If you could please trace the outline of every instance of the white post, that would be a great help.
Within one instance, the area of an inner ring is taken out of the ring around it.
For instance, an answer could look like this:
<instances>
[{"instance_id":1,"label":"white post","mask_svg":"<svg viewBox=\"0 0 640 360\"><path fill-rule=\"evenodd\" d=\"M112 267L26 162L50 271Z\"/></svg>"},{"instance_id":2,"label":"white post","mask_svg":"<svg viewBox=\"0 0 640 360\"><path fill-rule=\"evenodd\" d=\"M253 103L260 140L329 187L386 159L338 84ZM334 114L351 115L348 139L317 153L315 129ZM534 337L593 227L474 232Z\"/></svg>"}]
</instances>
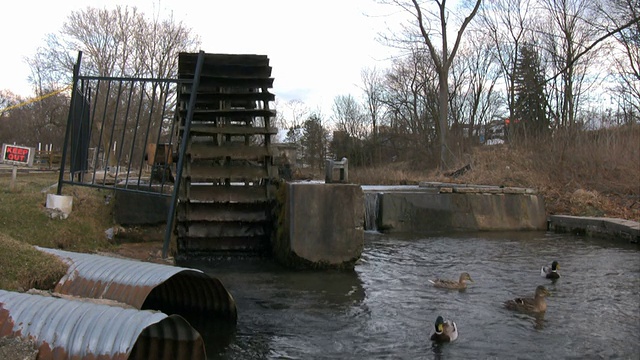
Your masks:
<instances>
[{"instance_id":1,"label":"white post","mask_svg":"<svg viewBox=\"0 0 640 360\"><path fill-rule=\"evenodd\" d=\"M16 188L17 169L17 165L14 165L12 169L12 176L10 184L10 191L14 191Z\"/></svg>"}]
</instances>

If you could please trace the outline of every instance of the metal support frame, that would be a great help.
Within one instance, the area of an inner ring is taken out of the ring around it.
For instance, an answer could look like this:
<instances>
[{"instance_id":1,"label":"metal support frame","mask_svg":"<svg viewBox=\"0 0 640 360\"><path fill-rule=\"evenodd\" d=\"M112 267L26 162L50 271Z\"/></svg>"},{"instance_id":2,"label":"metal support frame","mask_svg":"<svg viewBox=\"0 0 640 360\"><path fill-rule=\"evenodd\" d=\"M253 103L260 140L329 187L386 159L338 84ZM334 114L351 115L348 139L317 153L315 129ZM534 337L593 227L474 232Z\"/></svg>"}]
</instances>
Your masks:
<instances>
[{"instance_id":1,"label":"metal support frame","mask_svg":"<svg viewBox=\"0 0 640 360\"><path fill-rule=\"evenodd\" d=\"M177 204L178 195L181 182L185 155L190 131L190 128L197 97L197 90L199 86L201 73L204 61L204 52L200 50L197 61L195 73L192 85L189 103L187 110L187 115L182 136L182 141L180 145L179 160L176 169L176 181L173 190L172 199L167 218L165 233L162 252L162 257L165 258L167 257L175 215L175 208Z\"/></svg>"},{"instance_id":2,"label":"metal support frame","mask_svg":"<svg viewBox=\"0 0 640 360\"><path fill-rule=\"evenodd\" d=\"M156 146L160 143L163 124L167 119L166 115L169 90L172 85L185 86L191 81L191 91L176 167L176 174L171 195L170 208L168 212L162 255L166 259L173 228L188 141L204 59L204 52L200 50L193 79L181 79L118 78L112 77L80 76L82 52L78 53L77 61L74 67L70 109L67 121L57 188L57 195L61 195L63 184L75 185L169 197L168 192L164 191L165 184L169 182L162 171L162 180L153 184L161 187L159 191L152 188L153 176L149 180L147 187L142 180L142 167L145 162L144 156L148 145L155 142ZM75 179L73 161L76 157L86 162L88 145L77 153L82 135L96 144L92 174L84 168L78 172L78 180ZM164 136L169 136L168 148L171 150L178 118L174 117L169 129L165 123ZM157 134L150 137L152 120L160 121ZM71 154L70 179L64 179L69 155ZM113 172L114 167L114 184L106 184L107 171ZM125 140L124 131L130 129L129 149L124 147ZM87 115L87 124L80 122L74 125L76 118ZM103 175L95 173L99 166L103 167ZM168 161L163 158L164 164L159 166L169 167ZM74 126L81 128L88 133L82 134ZM161 111L154 112L155 106L162 107ZM92 176L88 181L84 181L85 176ZM156 104L156 98L165 102ZM142 95L146 93L148 97L143 100ZM101 175L103 181L96 181ZM141 104L147 105L143 111ZM72 144L73 140L75 145L75 153ZM164 153L164 157L173 156Z\"/></svg>"}]
</instances>

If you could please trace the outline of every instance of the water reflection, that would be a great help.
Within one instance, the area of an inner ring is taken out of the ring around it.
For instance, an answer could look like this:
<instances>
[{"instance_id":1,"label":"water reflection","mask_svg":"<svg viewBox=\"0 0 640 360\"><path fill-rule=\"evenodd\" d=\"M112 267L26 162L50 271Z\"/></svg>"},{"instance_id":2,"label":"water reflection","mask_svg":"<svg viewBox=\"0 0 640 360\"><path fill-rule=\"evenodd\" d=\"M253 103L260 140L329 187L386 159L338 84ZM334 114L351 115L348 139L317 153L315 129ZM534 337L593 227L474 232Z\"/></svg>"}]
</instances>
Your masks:
<instances>
[{"instance_id":1,"label":"water reflection","mask_svg":"<svg viewBox=\"0 0 640 360\"><path fill-rule=\"evenodd\" d=\"M533 315L534 319L534 328L537 330L542 330L544 327L544 320L545 314L543 313L539 314L537 314Z\"/></svg>"},{"instance_id":2,"label":"water reflection","mask_svg":"<svg viewBox=\"0 0 640 360\"><path fill-rule=\"evenodd\" d=\"M390 358L394 359L449 358L632 358L640 354L640 343L628 339L640 333L640 253L637 245L542 232L478 233L425 236L367 233L362 259L351 272L297 271L288 270L268 261L233 264L187 264L201 269L222 281L237 301L238 323L229 336L221 335L221 345L211 351L207 344L207 353L211 359L265 359L280 358L313 359ZM539 285L544 285L552 294L547 299L547 312L541 315L522 314L505 309L502 305L505 300L531 293ZM454 343L435 345L429 340L437 314L456 321L460 335ZM427 279L443 276L456 278L463 271L470 272L474 281L462 292L432 288ZM540 266L555 258L562 264L562 277L554 281L540 277Z\"/></svg>"},{"instance_id":3,"label":"water reflection","mask_svg":"<svg viewBox=\"0 0 640 360\"><path fill-rule=\"evenodd\" d=\"M437 360L444 359L443 354L443 347L447 345L448 344L434 343L433 343L431 347L431 350L434 356L433 357L434 360Z\"/></svg>"}]
</instances>

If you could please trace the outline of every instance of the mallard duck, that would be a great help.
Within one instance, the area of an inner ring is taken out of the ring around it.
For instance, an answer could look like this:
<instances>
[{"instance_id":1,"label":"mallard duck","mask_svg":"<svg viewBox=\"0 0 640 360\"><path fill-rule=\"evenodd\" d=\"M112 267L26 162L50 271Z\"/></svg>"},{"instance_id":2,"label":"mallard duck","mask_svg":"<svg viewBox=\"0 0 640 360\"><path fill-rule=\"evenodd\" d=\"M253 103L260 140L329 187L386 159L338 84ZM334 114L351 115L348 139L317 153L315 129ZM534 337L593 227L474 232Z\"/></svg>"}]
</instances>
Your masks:
<instances>
[{"instance_id":1,"label":"mallard duck","mask_svg":"<svg viewBox=\"0 0 640 360\"><path fill-rule=\"evenodd\" d=\"M438 316L435 323L435 333L432 334L430 340L437 342L451 342L456 340L458 336L457 326L456 326L455 322L448 320L446 322L442 316Z\"/></svg>"},{"instance_id":2,"label":"mallard duck","mask_svg":"<svg viewBox=\"0 0 640 360\"><path fill-rule=\"evenodd\" d=\"M547 305L544 297L551 295L545 287L541 285L536 288L534 298L517 298L504 302L504 305L507 309L530 313L542 313L546 311Z\"/></svg>"},{"instance_id":3,"label":"mallard duck","mask_svg":"<svg viewBox=\"0 0 640 360\"><path fill-rule=\"evenodd\" d=\"M559 269L559 265L557 261L553 261L551 265L552 266L543 266L541 269L541 276L546 278L549 279L557 279L561 276L560 275L557 271Z\"/></svg>"},{"instance_id":4,"label":"mallard duck","mask_svg":"<svg viewBox=\"0 0 640 360\"><path fill-rule=\"evenodd\" d=\"M458 281L453 280L435 279L433 280L429 279L428 281L436 287L440 288L455 289L461 290L466 289L467 286L466 281L474 282L473 281L470 276L468 272L462 272Z\"/></svg>"}]
</instances>

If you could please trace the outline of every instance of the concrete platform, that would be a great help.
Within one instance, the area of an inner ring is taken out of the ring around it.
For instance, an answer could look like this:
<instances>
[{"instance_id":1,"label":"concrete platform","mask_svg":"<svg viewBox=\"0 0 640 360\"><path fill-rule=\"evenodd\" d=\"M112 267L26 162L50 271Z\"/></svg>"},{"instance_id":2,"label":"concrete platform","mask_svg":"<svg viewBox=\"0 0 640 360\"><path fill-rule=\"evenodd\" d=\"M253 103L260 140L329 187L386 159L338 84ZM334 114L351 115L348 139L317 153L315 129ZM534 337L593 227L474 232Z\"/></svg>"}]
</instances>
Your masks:
<instances>
[{"instance_id":1,"label":"concrete platform","mask_svg":"<svg viewBox=\"0 0 640 360\"><path fill-rule=\"evenodd\" d=\"M586 217L563 215L550 215L548 222L548 230L557 232L570 233L581 235L606 238L617 239L633 243L640 243L640 223L633 221L615 218L590 217Z\"/></svg>"},{"instance_id":2,"label":"concrete platform","mask_svg":"<svg viewBox=\"0 0 640 360\"><path fill-rule=\"evenodd\" d=\"M320 269L353 269L355 262L360 258L364 245L364 201L361 186L350 184L288 183L279 190L278 223L272 242L273 253L280 262L290 267Z\"/></svg>"}]
</instances>

